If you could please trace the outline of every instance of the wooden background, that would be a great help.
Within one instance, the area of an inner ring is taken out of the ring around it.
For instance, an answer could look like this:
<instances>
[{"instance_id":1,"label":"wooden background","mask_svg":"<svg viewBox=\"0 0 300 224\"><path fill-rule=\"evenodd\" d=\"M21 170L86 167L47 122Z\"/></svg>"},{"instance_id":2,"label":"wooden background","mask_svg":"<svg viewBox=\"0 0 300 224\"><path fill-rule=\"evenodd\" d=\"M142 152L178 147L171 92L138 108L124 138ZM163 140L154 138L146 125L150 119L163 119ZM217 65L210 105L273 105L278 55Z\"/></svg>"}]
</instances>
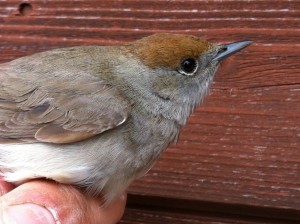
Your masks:
<instances>
[{"instance_id":1,"label":"wooden background","mask_svg":"<svg viewBox=\"0 0 300 224\"><path fill-rule=\"evenodd\" d=\"M52 0L30 0L25 4L18 0L0 0L0 61L5 62L21 56L54 48L89 44L110 45L125 43L156 32L172 32L190 34L204 37L214 42L227 42L248 39L255 40L254 44L226 61L219 71L209 96L201 108L197 109L182 132L178 144L170 147L147 176L135 182L129 190L128 207L121 223L125 224L152 223L246 223L300 223L300 35L300 0L274 0L210 0L206 1L186 0L158 0L154 1L122 0L97 1L93 0L66 1Z\"/></svg>"}]
</instances>

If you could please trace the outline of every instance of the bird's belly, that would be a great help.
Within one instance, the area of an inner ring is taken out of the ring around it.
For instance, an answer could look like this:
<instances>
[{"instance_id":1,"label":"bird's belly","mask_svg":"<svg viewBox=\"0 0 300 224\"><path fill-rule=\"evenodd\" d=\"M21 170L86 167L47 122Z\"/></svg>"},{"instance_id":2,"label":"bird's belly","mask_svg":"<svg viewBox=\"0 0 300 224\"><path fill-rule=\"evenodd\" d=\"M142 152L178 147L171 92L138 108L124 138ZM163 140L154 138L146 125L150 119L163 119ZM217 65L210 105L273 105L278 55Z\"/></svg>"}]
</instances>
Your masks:
<instances>
[{"instance_id":1,"label":"bird's belly","mask_svg":"<svg viewBox=\"0 0 300 224\"><path fill-rule=\"evenodd\" d=\"M153 135L148 133L147 138L144 132L142 140L127 130L132 126L131 121L119 128L105 132L98 136L81 142L70 144L53 144L43 143L21 144L0 144L0 170L5 179L10 182L17 183L21 183L31 179L44 177L62 183L84 186L89 194L94 195L102 194L107 202L111 201L123 192L134 179L146 173L152 166L154 162L169 143L169 139L162 136L157 137L153 139ZM139 131L134 134L138 135Z\"/></svg>"}]
</instances>

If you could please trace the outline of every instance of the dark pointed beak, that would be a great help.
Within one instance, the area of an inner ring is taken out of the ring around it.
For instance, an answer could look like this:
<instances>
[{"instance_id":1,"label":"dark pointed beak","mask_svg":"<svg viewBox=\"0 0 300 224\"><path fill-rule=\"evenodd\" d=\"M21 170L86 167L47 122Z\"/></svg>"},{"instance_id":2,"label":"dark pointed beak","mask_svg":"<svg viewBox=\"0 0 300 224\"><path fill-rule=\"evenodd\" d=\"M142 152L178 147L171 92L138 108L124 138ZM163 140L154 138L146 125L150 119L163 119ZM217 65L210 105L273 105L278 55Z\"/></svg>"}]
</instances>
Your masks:
<instances>
[{"instance_id":1,"label":"dark pointed beak","mask_svg":"<svg viewBox=\"0 0 300 224\"><path fill-rule=\"evenodd\" d=\"M231 55L237 52L250 45L254 41L246 40L245 41L241 41L227 44L221 45L220 44L220 48L217 54L213 59L214 62L215 60L219 61L219 62Z\"/></svg>"}]
</instances>

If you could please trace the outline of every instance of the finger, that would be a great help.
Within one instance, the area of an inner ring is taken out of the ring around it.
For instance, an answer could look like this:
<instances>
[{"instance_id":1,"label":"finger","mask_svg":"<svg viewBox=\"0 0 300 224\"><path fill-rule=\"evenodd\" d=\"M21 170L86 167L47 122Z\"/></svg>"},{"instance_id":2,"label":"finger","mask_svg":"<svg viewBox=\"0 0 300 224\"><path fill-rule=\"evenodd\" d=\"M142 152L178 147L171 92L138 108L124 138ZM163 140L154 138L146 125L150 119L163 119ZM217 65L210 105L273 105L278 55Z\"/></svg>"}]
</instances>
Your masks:
<instances>
[{"instance_id":1,"label":"finger","mask_svg":"<svg viewBox=\"0 0 300 224\"><path fill-rule=\"evenodd\" d=\"M12 190L14 187L14 185L5 181L0 177L0 196L1 196Z\"/></svg>"},{"instance_id":2,"label":"finger","mask_svg":"<svg viewBox=\"0 0 300 224\"><path fill-rule=\"evenodd\" d=\"M50 224L59 223L63 224L67 223L78 224L87 223L96 224L100 223L111 224L117 223L123 214L126 201L124 197L117 200L109 206L105 208L101 207L101 200L94 198L85 196L78 190L70 186L58 184L54 182L41 180L37 180L21 185L5 195L1 197L0 202L1 206L0 213L3 223L20 223L25 224L29 223L33 224L37 223Z\"/></svg>"}]
</instances>

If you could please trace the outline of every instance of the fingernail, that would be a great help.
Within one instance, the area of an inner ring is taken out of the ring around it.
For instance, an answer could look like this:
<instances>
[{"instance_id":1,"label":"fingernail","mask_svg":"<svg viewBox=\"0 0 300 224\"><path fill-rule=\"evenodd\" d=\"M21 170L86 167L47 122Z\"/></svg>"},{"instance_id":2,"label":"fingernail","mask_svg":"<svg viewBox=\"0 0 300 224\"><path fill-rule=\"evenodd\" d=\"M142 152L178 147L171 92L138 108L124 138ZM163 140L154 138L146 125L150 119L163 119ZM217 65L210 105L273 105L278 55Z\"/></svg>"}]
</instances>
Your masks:
<instances>
[{"instance_id":1,"label":"fingernail","mask_svg":"<svg viewBox=\"0 0 300 224\"><path fill-rule=\"evenodd\" d=\"M35 204L23 204L21 205L16 205L8 207L4 212L3 217L4 223L7 224L13 224L11 223L18 224L55 224L55 220L50 211L43 207Z\"/></svg>"}]
</instances>

